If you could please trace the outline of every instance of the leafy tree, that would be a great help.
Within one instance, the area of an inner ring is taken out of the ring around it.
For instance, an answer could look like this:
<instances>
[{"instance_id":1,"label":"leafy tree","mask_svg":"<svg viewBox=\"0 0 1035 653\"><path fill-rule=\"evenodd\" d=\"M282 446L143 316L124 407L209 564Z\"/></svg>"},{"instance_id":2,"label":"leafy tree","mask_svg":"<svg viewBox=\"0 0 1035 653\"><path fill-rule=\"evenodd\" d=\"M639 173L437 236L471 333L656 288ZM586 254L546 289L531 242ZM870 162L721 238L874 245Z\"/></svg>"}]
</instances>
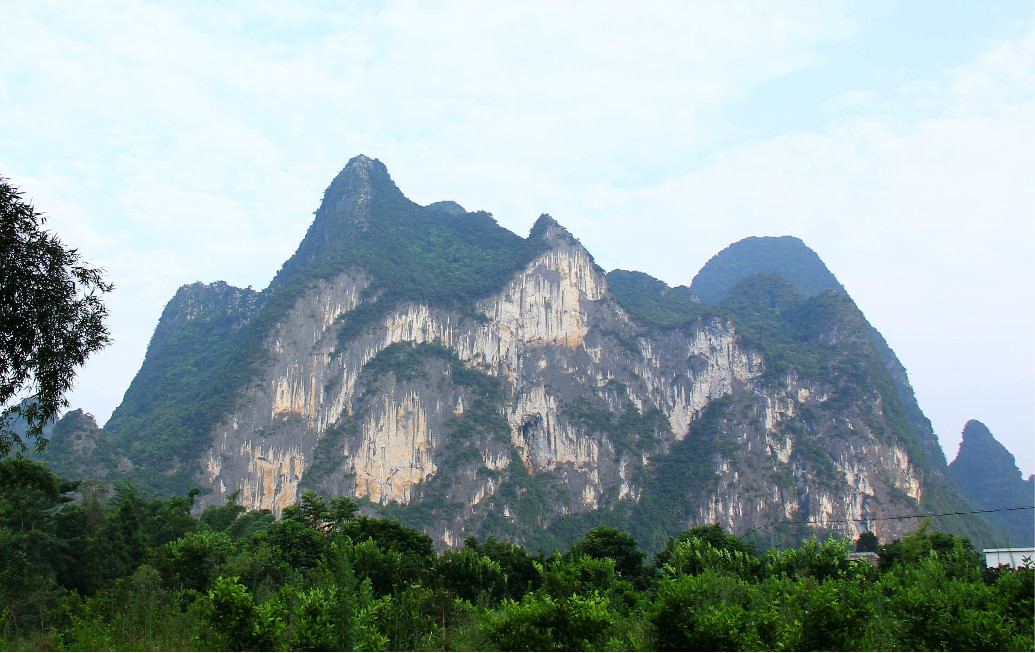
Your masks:
<instances>
[{"instance_id":1,"label":"leafy tree","mask_svg":"<svg viewBox=\"0 0 1035 653\"><path fill-rule=\"evenodd\" d=\"M190 514L195 498L201 492L196 488L190 491L186 496L170 497L165 499L153 499L147 503L143 520L144 528L148 538L149 547L158 547L176 540L189 533L199 529L199 521Z\"/></svg>"},{"instance_id":2,"label":"leafy tree","mask_svg":"<svg viewBox=\"0 0 1035 653\"><path fill-rule=\"evenodd\" d=\"M849 540L835 537L831 537L820 543L815 535L811 539L804 542L796 549L789 549L781 551L773 550L767 552L762 559L763 573L768 576L778 576L785 575L791 578L811 578L821 581L830 579L853 578L865 575L871 568L868 563L850 560Z\"/></svg>"},{"instance_id":3,"label":"leafy tree","mask_svg":"<svg viewBox=\"0 0 1035 653\"><path fill-rule=\"evenodd\" d=\"M292 598L295 602L291 627L291 650L301 650L318 651L339 650L334 606L337 591L317 587L309 590L294 590Z\"/></svg>"},{"instance_id":4,"label":"leafy tree","mask_svg":"<svg viewBox=\"0 0 1035 653\"><path fill-rule=\"evenodd\" d=\"M328 515L335 527L340 528L349 522L355 519L355 515L358 511L359 507L357 503L348 497L340 497L331 500L329 504Z\"/></svg>"},{"instance_id":5,"label":"leafy tree","mask_svg":"<svg viewBox=\"0 0 1035 653\"><path fill-rule=\"evenodd\" d=\"M360 515L359 519L351 520L342 531L358 543L372 538L378 545L387 550L395 551L421 559L431 559L435 554L431 538L423 532L404 526L396 521L388 519L375 519Z\"/></svg>"},{"instance_id":6,"label":"leafy tree","mask_svg":"<svg viewBox=\"0 0 1035 653\"><path fill-rule=\"evenodd\" d=\"M661 569L668 563L674 551L680 543L692 540L699 540L705 542L715 550L733 553L741 553L751 557L756 557L756 551L754 545L743 541L731 534L727 534L723 528L717 524L696 526L669 540L665 546L655 557L654 563L656 568Z\"/></svg>"},{"instance_id":7,"label":"leafy tree","mask_svg":"<svg viewBox=\"0 0 1035 653\"><path fill-rule=\"evenodd\" d=\"M501 566L487 556L479 554L476 549L465 548L459 551L449 551L442 555L436 562L435 570L441 584L462 599L473 602L483 597L495 604L505 595L507 577Z\"/></svg>"},{"instance_id":8,"label":"leafy tree","mask_svg":"<svg viewBox=\"0 0 1035 653\"><path fill-rule=\"evenodd\" d=\"M110 513L106 522L99 532L93 544L98 548L101 558L107 561L107 565L103 572L103 577L108 583L120 577L130 575L144 560L148 552L148 535L144 526L147 503L132 484L126 484L117 488L113 503L114 509Z\"/></svg>"},{"instance_id":9,"label":"leafy tree","mask_svg":"<svg viewBox=\"0 0 1035 653\"><path fill-rule=\"evenodd\" d=\"M68 555L67 543L61 538L56 526L55 514L59 507L70 500L66 495L74 490L77 484L57 477L40 463L19 456L0 460L0 612L6 625L18 630L19 624L40 612L53 588L54 566Z\"/></svg>"},{"instance_id":10,"label":"leafy tree","mask_svg":"<svg viewBox=\"0 0 1035 653\"><path fill-rule=\"evenodd\" d=\"M900 539L894 540L883 547L880 552L879 565L884 570L893 569L898 566L914 566L931 557L941 560L951 575L970 580L976 579L982 568L980 556L973 548L968 538L935 531L928 531L929 523L926 519L924 524L916 531Z\"/></svg>"},{"instance_id":11,"label":"leafy tree","mask_svg":"<svg viewBox=\"0 0 1035 653\"><path fill-rule=\"evenodd\" d=\"M312 490L308 490L302 495L300 503L290 506L283 511L283 519L291 521L297 521L314 530L323 531L327 530L330 519L330 512L325 501L319 494Z\"/></svg>"},{"instance_id":12,"label":"leafy tree","mask_svg":"<svg viewBox=\"0 0 1035 653\"><path fill-rule=\"evenodd\" d=\"M708 571L701 575L680 577L662 582L649 616L657 634L656 649L664 651L705 651L782 649L795 647L765 645L760 640L756 618L751 609L755 593L749 584L739 579L721 576ZM781 640L794 639L781 632Z\"/></svg>"},{"instance_id":13,"label":"leafy tree","mask_svg":"<svg viewBox=\"0 0 1035 653\"><path fill-rule=\"evenodd\" d=\"M216 641L211 643L224 650L277 650L285 627L285 611L279 602L272 599L257 606L249 590L234 578L218 578L213 589L208 594L208 602L203 613L205 621L210 625L212 633L216 636Z\"/></svg>"},{"instance_id":14,"label":"leafy tree","mask_svg":"<svg viewBox=\"0 0 1035 653\"><path fill-rule=\"evenodd\" d=\"M232 540L223 532L198 531L187 535L158 549L153 556L154 562L168 586L199 591L207 591L216 578L218 571L233 552Z\"/></svg>"},{"instance_id":15,"label":"leafy tree","mask_svg":"<svg viewBox=\"0 0 1035 653\"><path fill-rule=\"evenodd\" d=\"M340 548L340 554L348 559L354 571L355 576L368 584L374 596L379 597L392 594L411 581L416 581L417 577L411 574L409 570L404 568L405 561L402 553L381 547L372 538L355 543L347 537L339 537L335 542Z\"/></svg>"},{"instance_id":16,"label":"leafy tree","mask_svg":"<svg viewBox=\"0 0 1035 653\"><path fill-rule=\"evenodd\" d=\"M261 509L247 512L241 515L227 528L225 532L235 539L246 539L263 532L275 523L275 519L272 513L269 509Z\"/></svg>"},{"instance_id":17,"label":"leafy tree","mask_svg":"<svg viewBox=\"0 0 1035 653\"><path fill-rule=\"evenodd\" d=\"M759 561L755 556L740 550L714 547L708 540L692 536L687 539L680 538L670 550L666 562L662 568L666 575L674 576L683 575L696 575L708 570L720 575L733 575L745 580L752 580L758 571Z\"/></svg>"},{"instance_id":18,"label":"leafy tree","mask_svg":"<svg viewBox=\"0 0 1035 653\"><path fill-rule=\"evenodd\" d=\"M877 553L880 549L880 542L877 536L871 531L866 531L868 532L861 533L857 539L855 545L856 552L870 552Z\"/></svg>"},{"instance_id":19,"label":"leafy tree","mask_svg":"<svg viewBox=\"0 0 1035 653\"><path fill-rule=\"evenodd\" d=\"M643 571L643 560L645 556L645 552L637 548L635 540L631 535L611 527L599 526L587 533L584 539L573 544L569 551L569 555L574 556L581 554L598 559L609 558L615 561L615 570L626 579L632 579L641 575Z\"/></svg>"},{"instance_id":20,"label":"leafy tree","mask_svg":"<svg viewBox=\"0 0 1035 653\"><path fill-rule=\"evenodd\" d=\"M548 595L528 595L519 603L507 600L498 614L492 616L483 626L484 649L520 651L553 651L600 650L607 645L615 617L606 598L595 594L588 596L573 596L556 599Z\"/></svg>"},{"instance_id":21,"label":"leafy tree","mask_svg":"<svg viewBox=\"0 0 1035 653\"><path fill-rule=\"evenodd\" d=\"M274 524L256 537L258 542L269 545L278 559L297 569L310 569L315 567L319 562L327 547L326 537L322 533L311 528L297 520L283 520Z\"/></svg>"},{"instance_id":22,"label":"leafy tree","mask_svg":"<svg viewBox=\"0 0 1035 653\"><path fill-rule=\"evenodd\" d=\"M311 496L276 523L268 511L247 512L219 531L187 518L192 496L150 501L125 484L103 508L95 485L84 506L66 500L75 483L64 481L36 462L17 457L0 461L0 649L30 650L540 650L1033 650L1033 568L1002 568L988 575L967 540L923 528L883 548L883 569L850 560L848 539L811 539L794 548L756 556L752 547L714 525L696 527L672 539L655 561L659 572L630 579L617 571L620 561L640 561L641 553L627 535L614 529L595 528L566 552L555 552L547 562L512 544L468 538L465 549L436 557L427 536L390 520L355 516L355 502Z\"/></svg>"},{"instance_id":23,"label":"leafy tree","mask_svg":"<svg viewBox=\"0 0 1035 653\"><path fill-rule=\"evenodd\" d=\"M557 598L595 594L606 594L611 592L631 590L632 586L628 581L622 580L616 569L615 560L608 557L594 558L582 553L575 555L569 553L551 560L544 572L543 585L543 592Z\"/></svg>"},{"instance_id":24,"label":"leafy tree","mask_svg":"<svg viewBox=\"0 0 1035 653\"><path fill-rule=\"evenodd\" d=\"M505 598L517 600L529 592L537 590L543 583L542 556L534 557L526 552L523 548L508 542L501 542L490 536L483 545L474 537L465 538L465 549L471 549L497 563L505 574L506 580Z\"/></svg>"},{"instance_id":25,"label":"leafy tree","mask_svg":"<svg viewBox=\"0 0 1035 653\"><path fill-rule=\"evenodd\" d=\"M25 449L24 440L12 430L15 420L20 419L28 425L27 436L36 438L37 448L42 451L47 441L41 437L45 425L54 420L59 410L68 405L64 395L71 389L76 369L82 365L90 354L106 345L111 340L103 321L107 313L100 296L114 287L103 280L102 269L86 267L76 249L67 249L57 236L42 229L46 218L22 199L20 192L0 176L0 407L19 396L30 399L0 412L0 455L6 455L14 445Z\"/></svg>"},{"instance_id":26,"label":"leafy tree","mask_svg":"<svg viewBox=\"0 0 1035 653\"><path fill-rule=\"evenodd\" d=\"M239 489L229 494L223 506L209 506L204 509L200 517L200 522L215 531L222 532L227 530L246 510L238 501L241 492Z\"/></svg>"}]
</instances>

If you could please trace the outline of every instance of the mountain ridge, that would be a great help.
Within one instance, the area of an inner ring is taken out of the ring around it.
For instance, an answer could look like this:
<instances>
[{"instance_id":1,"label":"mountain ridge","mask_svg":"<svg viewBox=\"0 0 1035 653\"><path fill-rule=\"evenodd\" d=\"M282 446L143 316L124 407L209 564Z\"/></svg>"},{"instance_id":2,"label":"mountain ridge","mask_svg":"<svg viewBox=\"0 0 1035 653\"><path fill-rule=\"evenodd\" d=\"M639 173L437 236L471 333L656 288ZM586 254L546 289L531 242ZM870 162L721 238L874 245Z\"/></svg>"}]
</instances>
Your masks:
<instances>
[{"instance_id":1,"label":"mountain ridge","mask_svg":"<svg viewBox=\"0 0 1035 653\"><path fill-rule=\"evenodd\" d=\"M379 160L354 157L331 183L305 237L268 287L260 292L219 284L183 286L166 308L145 361L104 433L153 490L182 493L197 483L208 489L203 504L219 503L238 490L244 506L281 511L306 489L357 498L368 511L396 514L451 547L471 533L551 546L595 521L624 527L652 545L692 523L718 523L735 532L766 530L773 540L791 541L811 530L796 524L813 520L821 531L899 533L902 525L880 520L890 510L909 515L921 507L963 508L932 432L927 432L902 367L820 259L798 239L757 239L750 247L773 245L793 274L819 276L814 285L731 262L745 248L732 246L706 264L724 289L718 303L703 303L690 285L671 288L646 274L617 270L605 274L582 244L547 213L540 216L524 239L500 226L485 212L466 212L455 202L420 206L405 198ZM981 521L941 520L961 532L980 533Z\"/></svg>"}]
</instances>

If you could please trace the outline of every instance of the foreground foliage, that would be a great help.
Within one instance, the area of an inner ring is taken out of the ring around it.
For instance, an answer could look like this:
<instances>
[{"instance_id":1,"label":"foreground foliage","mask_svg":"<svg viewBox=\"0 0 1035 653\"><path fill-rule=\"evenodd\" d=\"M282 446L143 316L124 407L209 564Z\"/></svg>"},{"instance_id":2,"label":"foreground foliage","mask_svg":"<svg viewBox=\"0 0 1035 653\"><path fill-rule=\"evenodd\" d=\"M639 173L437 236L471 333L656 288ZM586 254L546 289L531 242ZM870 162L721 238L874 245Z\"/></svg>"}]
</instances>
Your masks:
<instances>
[{"instance_id":1,"label":"foreground foliage","mask_svg":"<svg viewBox=\"0 0 1035 653\"><path fill-rule=\"evenodd\" d=\"M149 499L126 484L109 493L58 478L40 464L18 457L0 461L0 648L38 650L1031 650L1033 646L1033 569L987 570L966 539L922 529L881 548L879 567L850 559L847 539L808 540L795 549L762 551L714 526L698 526L672 539L651 559L627 533L608 527L596 527L564 552L532 554L511 543L468 538L463 549L437 554L427 536L392 521L359 516L356 503L346 498L328 500L309 492L278 521L267 511L246 511L234 501L190 516L196 494L164 500Z\"/></svg>"}]
</instances>

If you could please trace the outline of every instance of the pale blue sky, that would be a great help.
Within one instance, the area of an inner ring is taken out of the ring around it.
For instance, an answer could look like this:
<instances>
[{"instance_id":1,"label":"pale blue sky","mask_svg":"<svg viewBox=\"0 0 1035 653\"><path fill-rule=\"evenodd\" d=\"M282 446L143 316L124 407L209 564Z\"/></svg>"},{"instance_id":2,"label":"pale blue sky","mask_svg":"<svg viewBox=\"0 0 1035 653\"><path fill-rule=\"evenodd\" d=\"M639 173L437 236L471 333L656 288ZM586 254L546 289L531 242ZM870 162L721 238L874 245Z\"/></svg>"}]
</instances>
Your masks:
<instances>
[{"instance_id":1,"label":"pale blue sky","mask_svg":"<svg viewBox=\"0 0 1035 653\"><path fill-rule=\"evenodd\" d=\"M0 0L0 172L22 187L66 241L106 268L118 288L109 301L115 344L88 363L70 400L105 421L138 368L161 310L180 284L201 280L263 287L299 242L329 181L358 152L382 159L405 194L422 204L444 199L493 212L502 225L524 235L540 212L549 212L581 239L603 268L641 269L672 284L687 283L709 256L746 235L797 235L816 250L900 356L951 461L965 420L979 418L1017 455L1025 474L1035 471L1035 123L1035 59L1031 2L871 2L493 3L61 2Z\"/></svg>"}]
</instances>

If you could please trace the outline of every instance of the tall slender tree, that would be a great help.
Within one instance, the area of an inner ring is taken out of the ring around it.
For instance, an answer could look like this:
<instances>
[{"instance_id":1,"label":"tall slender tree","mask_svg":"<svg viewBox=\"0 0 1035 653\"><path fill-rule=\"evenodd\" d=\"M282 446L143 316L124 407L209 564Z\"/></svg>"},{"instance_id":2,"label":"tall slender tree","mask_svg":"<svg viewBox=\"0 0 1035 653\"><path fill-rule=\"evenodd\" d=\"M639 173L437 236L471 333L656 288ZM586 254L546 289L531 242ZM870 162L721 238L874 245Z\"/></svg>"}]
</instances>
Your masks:
<instances>
[{"instance_id":1,"label":"tall slender tree","mask_svg":"<svg viewBox=\"0 0 1035 653\"><path fill-rule=\"evenodd\" d=\"M46 217L35 210L5 178L0 177L0 412L0 456L6 455L15 446L25 449L25 439L14 429L18 422L23 422L25 435L35 439L38 450L45 448L43 429L67 403L65 396L72 386L75 374L90 354L107 345L111 338L104 322L108 312L100 298L114 287L103 278L103 270L85 265L77 250L66 247L57 236L43 229Z\"/></svg>"}]
</instances>

